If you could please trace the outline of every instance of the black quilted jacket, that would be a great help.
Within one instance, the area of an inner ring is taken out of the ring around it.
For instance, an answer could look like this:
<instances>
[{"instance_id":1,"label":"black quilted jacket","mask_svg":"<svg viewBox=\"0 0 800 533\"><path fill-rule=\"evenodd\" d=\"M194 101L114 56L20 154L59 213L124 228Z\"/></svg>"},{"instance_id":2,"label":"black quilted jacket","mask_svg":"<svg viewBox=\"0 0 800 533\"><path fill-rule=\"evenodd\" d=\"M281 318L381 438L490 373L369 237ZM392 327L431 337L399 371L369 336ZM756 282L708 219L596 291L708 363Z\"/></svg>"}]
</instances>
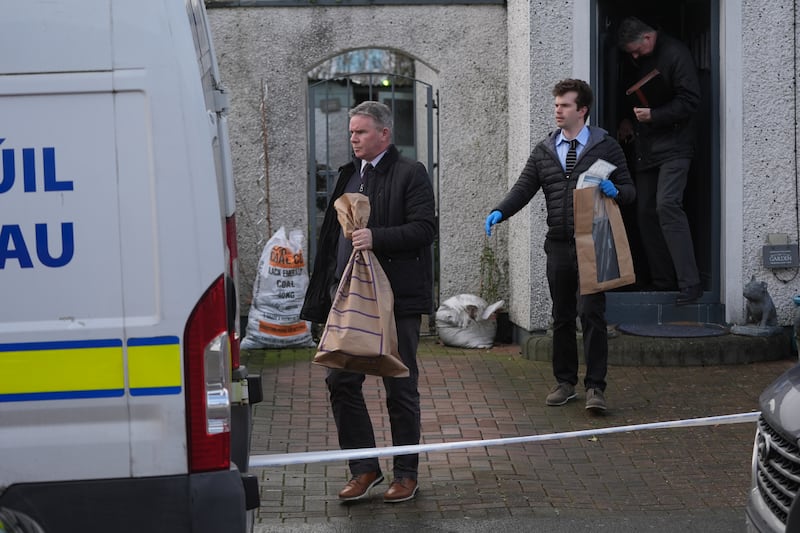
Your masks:
<instances>
[{"instance_id":1,"label":"black quilted jacket","mask_svg":"<svg viewBox=\"0 0 800 533\"><path fill-rule=\"evenodd\" d=\"M619 191L616 201L620 204L630 204L635 198L635 189L627 167L625 157L619 144L601 128L589 127L590 131L589 140L577 159L575 167L569 178L565 174L555 149L555 143L560 130L554 131L544 140L535 146L518 180L495 209L502 213L502 220L506 220L523 208L540 189L544 191L547 209L548 238L559 240L574 240L573 193L580 175L599 159L603 159L617 167L609 177Z\"/></svg>"},{"instance_id":2,"label":"black quilted jacket","mask_svg":"<svg viewBox=\"0 0 800 533\"><path fill-rule=\"evenodd\" d=\"M376 177L368 191L371 208L368 226L372 231L374 252L389 280L394 294L394 310L396 315L429 314L433 311L432 245L435 235L435 202L431 181L423 164L400 155L392 144L375 169ZM340 168L333 195L321 228L317 254L300 317L318 323L325 323L331 306L331 288L336 282L335 278L337 243L342 233L333 204L342 194L346 185L356 168L353 161Z\"/></svg>"}]
</instances>

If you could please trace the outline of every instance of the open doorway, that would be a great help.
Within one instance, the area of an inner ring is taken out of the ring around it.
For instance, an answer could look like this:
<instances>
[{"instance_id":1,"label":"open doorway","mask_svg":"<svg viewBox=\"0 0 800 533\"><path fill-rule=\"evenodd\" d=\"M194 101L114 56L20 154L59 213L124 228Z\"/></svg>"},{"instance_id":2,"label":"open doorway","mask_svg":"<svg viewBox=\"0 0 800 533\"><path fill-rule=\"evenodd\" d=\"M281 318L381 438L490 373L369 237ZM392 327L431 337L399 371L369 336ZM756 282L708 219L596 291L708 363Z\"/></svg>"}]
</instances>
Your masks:
<instances>
[{"instance_id":1,"label":"open doorway","mask_svg":"<svg viewBox=\"0 0 800 533\"><path fill-rule=\"evenodd\" d=\"M701 88L701 102L695 118L697 125L697 144L684 196L684 208L688 218L693 240L695 256L706 297L701 302L719 302L719 147L719 132L717 108L718 96L718 0L676 0L672 2L643 2L636 0L598 0L595 5L596 25L596 67L594 73L597 102L592 117L595 123L616 137L619 123L631 113L631 104L624 92L630 85L632 65L630 57L618 49L617 36L619 24L626 16L636 16L658 31L664 32L682 41L691 50ZM641 302L644 307L659 303L658 318L663 319L662 310L674 304L674 294L651 292L647 289L650 280L649 271L636 221L635 207L631 206L622 210L631 246L638 283L621 291L637 293L635 298L611 298L609 313L627 321L634 318L650 320L653 315L633 302ZM635 157L632 143L621 143L630 161L631 173L635 172ZM707 316L708 321L714 321L715 316ZM720 308L717 303L706 306Z\"/></svg>"}]
</instances>

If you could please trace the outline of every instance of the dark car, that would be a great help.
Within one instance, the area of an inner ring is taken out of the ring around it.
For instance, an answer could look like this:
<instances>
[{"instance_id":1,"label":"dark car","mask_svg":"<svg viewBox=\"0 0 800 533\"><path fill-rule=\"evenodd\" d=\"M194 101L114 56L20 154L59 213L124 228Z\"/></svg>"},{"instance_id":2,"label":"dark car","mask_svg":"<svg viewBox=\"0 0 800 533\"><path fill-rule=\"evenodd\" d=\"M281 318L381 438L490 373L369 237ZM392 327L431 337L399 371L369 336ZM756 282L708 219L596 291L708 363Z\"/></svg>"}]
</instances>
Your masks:
<instances>
[{"instance_id":1,"label":"dark car","mask_svg":"<svg viewBox=\"0 0 800 533\"><path fill-rule=\"evenodd\" d=\"M800 531L800 504L796 498L800 482L800 365L796 365L781 376L763 391L759 399L761 411L756 432L752 463L752 483L748 495L746 514L748 532L768 533L779 532L795 533Z\"/></svg>"}]
</instances>

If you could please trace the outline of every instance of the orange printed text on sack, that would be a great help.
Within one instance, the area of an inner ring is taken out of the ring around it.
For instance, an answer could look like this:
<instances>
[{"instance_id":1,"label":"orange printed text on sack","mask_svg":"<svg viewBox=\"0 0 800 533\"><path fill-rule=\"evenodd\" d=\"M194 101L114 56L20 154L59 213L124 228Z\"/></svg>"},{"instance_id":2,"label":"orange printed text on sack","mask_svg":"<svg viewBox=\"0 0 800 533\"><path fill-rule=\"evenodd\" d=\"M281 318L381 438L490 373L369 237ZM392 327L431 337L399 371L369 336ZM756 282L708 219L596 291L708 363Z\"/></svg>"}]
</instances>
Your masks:
<instances>
[{"instance_id":1,"label":"orange printed text on sack","mask_svg":"<svg viewBox=\"0 0 800 533\"><path fill-rule=\"evenodd\" d=\"M270 255L270 266L289 269L300 268L304 266L304 260L302 251L294 252L284 247L276 246L272 248Z\"/></svg>"},{"instance_id":2,"label":"orange printed text on sack","mask_svg":"<svg viewBox=\"0 0 800 533\"><path fill-rule=\"evenodd\" d=\"M306 322L304 321L292 324L282 325L275 324L263 321L259 321L259 330L260 332L278 337L286 337L298 335L306 333L308 331Z\"/></svg>"}]
</instances>

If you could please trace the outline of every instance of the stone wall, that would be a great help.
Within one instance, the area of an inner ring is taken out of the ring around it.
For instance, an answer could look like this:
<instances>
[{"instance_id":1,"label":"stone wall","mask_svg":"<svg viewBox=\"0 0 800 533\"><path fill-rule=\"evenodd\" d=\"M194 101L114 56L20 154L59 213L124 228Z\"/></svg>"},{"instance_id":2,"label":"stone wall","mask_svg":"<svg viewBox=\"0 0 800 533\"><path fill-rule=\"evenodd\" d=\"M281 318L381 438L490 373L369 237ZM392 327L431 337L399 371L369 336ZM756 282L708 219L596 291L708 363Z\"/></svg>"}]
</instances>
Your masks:
<instances>
[{"instance_id":1,"label":"stone wall","mask_svg":"<svg viewBox=\"0 0 800 533\"><path fill-rule=\"evenodd\" d=\"M307 70L347 50L365 48L394 48L417 60L425 77L439 94L439 183L441 299L463 292L478 293L480 251L484 244L483 219L518 176L532 147L553 127L551 87L556 81L569 76L590 79L591 59L580 56L592 48L590 32L575 30L591 28L591 1L508 0L505 5L456 5L291 7L209 9L209 13L224 80L231 94L230 124L237 188L243 302L247 304L260 251L269 236L261 220L265 215L264 190L258 179L264 173L259 104L261 82L265 81L272 227L306 228ZM720 4L720 172L721 216L720 298L730 322L742 322L744 314L743 284L753 276L767 282L783 326L792 323L792 296L800 291L800 278L794 270L771 271L762 267L761 250L768 233L787 233L792 243L798 241L797 58L797 0L777 0L768 4L754 0L723 0ZM501 224L490 243L509 272L510 288L505 290L513 322L527 330L546 328L551 314L544 259L545 207L540 194L508 223Z\"/></svg>"},{"instance_id":2,"label":"stone wall","mask_svg":"<svg viewBox=\"0 0 800 533\"><path fill-rule=\"evenodd\" d=\"M269 191L272 231L282 225L288 228L307 228L307 71L316 65L348 50L364 48L393 48L419 61L439 96L439 195L441 266L441 299L463 292L478 293L479 260L483 239L483 223L487 210L505 189L507 178L507 46L506 9L503 5L429 6L399 6L244 8L208 9L223 80L231 95L230 130L236 180L243 311L249 301L258 260L266 239L265 205L259 202L265 191L258 178L264 173L260 112L262 79L267 88L266 108L269 169Z\"/></svg>"},{"instance_id":3,"label":"stone wall","mask_svg":"<svg viewBox=\"0 0 800 533\"><path fill-rule=\"evenodd\" d=\"M740 213L742 229L741 285L753 277L766 282L779 314L779 323L790 324L794 306L791 299L800 289L800 281L795 270L771 270L763 268L762 249L768 233L788 233L791 242L797 243L799 222L797 208L798 192L797 117L797 61L798 53L796 33L797 6L794 0L782 0L765 5L755 0L741 1L742 85L742 147L741 206L729 205L724 208L733 216Z\"/></svg>"}]
</instances>

